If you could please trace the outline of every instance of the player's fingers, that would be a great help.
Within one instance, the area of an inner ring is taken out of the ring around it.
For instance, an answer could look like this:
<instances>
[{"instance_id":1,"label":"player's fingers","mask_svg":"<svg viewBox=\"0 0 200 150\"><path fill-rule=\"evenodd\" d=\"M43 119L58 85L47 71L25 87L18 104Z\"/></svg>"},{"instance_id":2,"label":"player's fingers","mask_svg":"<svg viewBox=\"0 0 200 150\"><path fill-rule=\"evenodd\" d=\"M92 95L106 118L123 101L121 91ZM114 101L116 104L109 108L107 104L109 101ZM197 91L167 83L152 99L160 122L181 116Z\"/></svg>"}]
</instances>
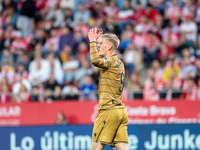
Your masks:
<instances>
[{"instance_id":1,"label":"player's fingers","mask_svg":"<svg viewBox=\"0 0 200 150\"><path fill-rule=\"evenodd\" d=\"M95 26L95 33L97 33L97 28Z\"/></svg>"},{"instance_id":2,"label":"player's fingers","mask_svg":"<svg viewBox=\"0 0 200 150\"><path fill-rule=\"evenodd\" d=\"M103 31L102 28L100 28L100 31L103 35Z\"/></svg>"}]
</instances>

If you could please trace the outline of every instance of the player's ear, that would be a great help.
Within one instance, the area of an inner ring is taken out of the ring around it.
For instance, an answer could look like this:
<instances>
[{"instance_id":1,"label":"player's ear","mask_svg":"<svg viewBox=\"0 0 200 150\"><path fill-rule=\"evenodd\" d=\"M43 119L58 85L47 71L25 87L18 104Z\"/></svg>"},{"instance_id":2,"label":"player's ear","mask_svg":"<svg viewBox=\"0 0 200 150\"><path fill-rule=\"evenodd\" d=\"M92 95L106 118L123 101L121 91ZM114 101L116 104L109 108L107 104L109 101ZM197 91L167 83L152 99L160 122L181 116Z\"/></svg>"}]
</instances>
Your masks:
<instances>
[{"instance_id":1,"label":"player's ear","mask_svg":"<svg viewBox=\"0 0 200 150\"><path fill-rule=\"evenodd\" d=\"M112 44L110 42L108 45L108 50L111 50L112 48Z\"/></svg>"}]
</instances>

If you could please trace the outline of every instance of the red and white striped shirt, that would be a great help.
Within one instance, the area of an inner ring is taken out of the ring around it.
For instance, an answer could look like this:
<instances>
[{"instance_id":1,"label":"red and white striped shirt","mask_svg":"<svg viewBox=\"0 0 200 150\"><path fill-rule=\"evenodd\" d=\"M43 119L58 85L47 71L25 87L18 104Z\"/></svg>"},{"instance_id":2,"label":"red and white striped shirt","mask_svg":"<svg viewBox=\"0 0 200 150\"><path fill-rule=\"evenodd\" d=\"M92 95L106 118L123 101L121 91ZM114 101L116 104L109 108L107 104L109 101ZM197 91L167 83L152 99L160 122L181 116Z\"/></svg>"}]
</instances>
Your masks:
<instances>
[{"instance_id":1,"label":"red and white striped shirt","mask_svg":"<svg viewBox=\"0 0 200 150\"><path fill-rule=\"evenodd\" d=\"M141 48L145 46L145 35L144 34L138 35L140 34L133 34L132 40L136 47Z\"/></svg>"},{"instance_id":2,"label":"red and white striped shirt","mask_svg":"<svg viewBox=\"0 0 200 150\"><path fill-rule=\"evenodd\" d=\"M197 100L198 93L198 89L196 85L195 85L191 88L193 89L189 89L186 91L186 95L185 99L188 100L193 100L191 101Z\"/></svg>"},{"instance_id":3,"label":"red and white striped shirt","mask_svg":"<svg viewBox=\"0 0 200 150\"><path fill-rule=\"evenodd\" d=\"M175 78L173 81L172 85L173 89L180 90L181 88L182 82L181 78ZM167 81L165 84L165 88L168 89L169 88L169 84Z\"/></svg>"},{"instance_id":4,"label":"red and white striped shirt","mask_svg":"<svg viewBox=\"0 0 200 150\"><path fill-rule=\"evenodd\" d=\"M177 7L176 7L171 6L167 8L166 11L167 17L168 15L171 19L172 16L177 17L179 17L179 15L181 12L181 8Z\"/></svg>"},{"instance_id":5,"label":"red and white striped shirt","mask_svg":"<svg viewBox=\"0 0 200 150\"><path fill-rule=\"evenodd\" d=\"M157 90L163 90L164 88L164 81L163 83L162 79L156 78L155 81L155 85ZM151 79L149 78L147 78L144 83L144 90L147 91L145 90L149 91L147 90L151 89Z\"/></svg>"},{"instance_id":6,"label":"red and white striped shirt","mask_svg":"<svg viewBox=\"0 0 200 150\"><path fill-rule=\"evenodd\" d=\"M81 25L83 26L75 26L74 28L74 32L76 32L81 31L84 37L86 37L90 29L89 26L85 25Z\"/></svg>"},{"instance_id":7,"label":"red and white striped shirt","mask_svg":"<svg viewBox=\"0 0 200 150\"><path fill-rule=\"evenodd\" d=\"M152 88L148 90L145 90L143 96L145 101L158 101L160 97L159 98L159 94L155 88Z\"/></svg>"},{"instance_id":8,"label":"red and white striped shirt","mask_svg":"<svg viewBox=\"0 0 200 150\"><path fill-rule=\"evenodd\" d=\"M119 9L117 7L113 8L112 8L108 6L108 7L105 8L105 10L106 14L110 17L116 17L118 15Z\"/></svg>"},{"instance_id":9,"label":"red and white striped shirt","mask_svg":"<svg viewBox=\"0 0 200 150\"><path fill-rule=\"evenodd\" d=\"M183 80L182 86L182 90L185 91L188 89L188 81L187 80Z\"/></svg>"},{"instance_id":10,"label":"red and white striped shirt","mask_svg":"<svg viewBox=\"0 0 200 150\"><path fill-rule=\"evenodd\" d=\"M11 51L13 51L13 52L18 49L28 50L28 44L24 38L19 38L21 39L15 39L11 44Z\"/></svg>"},{"instance_id":11,"label":"red and white striped shirt","mask_svg":"<svg viewBox=\"0 0 200 150\"><path fill-rule=\"evenodd\" d=\"M151 37L147 34L145 34L145 46L149 48L155 47L159 47L161 42L160 41L158 37L156 36Z\"/></svg>"},{"instance_id":12,"label":"red and white striped shirt","mask_svg":"<svg viewBox=\"0 0 200 150\"><path fill-rule=\"evenodd\" d=\"M162 36L164 43L166 40L167 44L169 42L174 46L180 45L179 44L179 38L178 34L172 32L171 34L166 34Z\"/></svg>"},{"instance_id":13,"label":"red and white striped shirt","mask_svg":"<svg viewBox=\"0 0 200 150\"><path fill-rule=\"evenodd\" d=\"M127 10L123 10L119 11L118 16L118 21L125 21L132 18L133 16L133 10L129 9Z\"/></svg>"},{"instance_id":14,"label":"red and white striped shirt","mask_svg":"<svg viewBox=\"0 0 200 150\"><path fill-rule=\"evenodd\" d=\"M54 51L56 51L58 48L59 37L57 36L53 38L50 38L46 41L45 46L48 50L49 46L53 46Z\"/></svg>"},{"instance_id":15,"label":"red and white striped shirt","mask_svg":"<svg viewBox=\"0 0 200 150\"><path fill-rule=\"evenodd\" d=\"M28 80L29 74L29 72L28 71L24 71L23 74L23 78ZM19 77L19 73L15 73L14 76L14 77L13 81L16 82L18 81Z\"/></svg>"}]
</instances>

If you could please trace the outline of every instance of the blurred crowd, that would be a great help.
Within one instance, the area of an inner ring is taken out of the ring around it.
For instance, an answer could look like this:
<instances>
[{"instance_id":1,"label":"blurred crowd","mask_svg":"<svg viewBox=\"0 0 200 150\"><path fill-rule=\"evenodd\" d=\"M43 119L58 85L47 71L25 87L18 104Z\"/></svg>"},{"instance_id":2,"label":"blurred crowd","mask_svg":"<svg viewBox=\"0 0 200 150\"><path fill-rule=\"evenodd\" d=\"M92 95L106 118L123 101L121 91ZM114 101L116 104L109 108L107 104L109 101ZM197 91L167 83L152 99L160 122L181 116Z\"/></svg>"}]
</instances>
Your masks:
<instances>
[{"instance_id":1,"label":"blurred crowd","mask_svg":"<svg viewBox=\"0 0 200 150\"><path fill-rule=\"evenodd\" d=\"M97 89L98 89L99 69L91 65L89 53L89 42L87 36L89 29L93 27L102 28L104 33L114 33L120 38L121 42L120 46L116 52L119 58L124 61L126 72L126 87L124 91L124 100L141 99L147 101L156 101L160 99L169 100L176 98L180 98L188 100L197 100L200 96L200 0L45 0L1 0L0 11L0 98L0 103L11 102L46 101L67 100L94 101L98 100ZM145 79L140 78L147 74Z\"/></svg>"}]
</instances>

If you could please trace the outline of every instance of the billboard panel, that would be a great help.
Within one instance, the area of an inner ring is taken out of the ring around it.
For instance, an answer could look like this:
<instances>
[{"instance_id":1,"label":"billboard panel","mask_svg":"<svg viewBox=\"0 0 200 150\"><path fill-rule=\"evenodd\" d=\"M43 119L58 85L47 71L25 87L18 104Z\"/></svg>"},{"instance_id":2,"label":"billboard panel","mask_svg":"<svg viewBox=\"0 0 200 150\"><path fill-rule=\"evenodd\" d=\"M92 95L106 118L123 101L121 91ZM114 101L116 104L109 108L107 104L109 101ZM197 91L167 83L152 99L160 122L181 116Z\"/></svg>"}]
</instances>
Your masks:
<instances>
[{"instance_id":1,"label":"billboard panel","mask_svg":"<svg viewBox=\"0 0 200 150\"><path fill-rule=\"evenodd\" d=\"M55 125L56 115L58 111L63 111L66 116L69 120L70 124L93 124L95 120L96 116L98 112L98 102L80 102L69 101L65 102L40 103L36 103L8 104L0 105L0 126L7 125ZM155 124L178 123L197 123L197 116L200 112L200 101L180 101L171 101L170 102L166 101L153 102L135 101L130 101L125 103L129 118L129 124Z\"/></svg>"},{"instance_id":2,"label":"billboard panel","mask_svg":"<svg viewBox=\"0 0 200 150\"><path fill-rule=\"evenodd\" d=\"M0 149L3 150L89 150L91 146L92 125L72 125L68 126L43 126L21 127L0 127ZM200 150L200 124L183 124L179 125L177 124L175 125L128 125L129 143L129 149L132 150ZM106 146L105 150L111 150L110 146Z\"/></svg>"}]
</instances>

